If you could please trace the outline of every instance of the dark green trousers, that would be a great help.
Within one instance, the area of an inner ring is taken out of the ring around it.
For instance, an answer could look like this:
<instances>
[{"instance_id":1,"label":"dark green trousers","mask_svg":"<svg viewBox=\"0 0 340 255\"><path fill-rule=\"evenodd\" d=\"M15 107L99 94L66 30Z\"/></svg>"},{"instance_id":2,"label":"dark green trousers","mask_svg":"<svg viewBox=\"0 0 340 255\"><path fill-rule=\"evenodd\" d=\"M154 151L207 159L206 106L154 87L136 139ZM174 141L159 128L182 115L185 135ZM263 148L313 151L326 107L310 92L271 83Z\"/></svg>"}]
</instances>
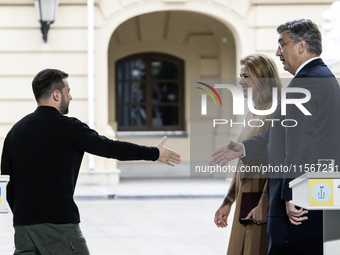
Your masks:
<instances>
[{"instance_id":1,"label":"dark green trousers","mask_svg":"<svg viewBox=\"0 0 340 255\"><path fill-rule=\"evenodd\" d=\"M15 232L15 250L14 255L24 254L27 255L88 255L90 254L85 240L78 224L36 224L34 225L14 226Z\"/></svg>"}]
</instances>

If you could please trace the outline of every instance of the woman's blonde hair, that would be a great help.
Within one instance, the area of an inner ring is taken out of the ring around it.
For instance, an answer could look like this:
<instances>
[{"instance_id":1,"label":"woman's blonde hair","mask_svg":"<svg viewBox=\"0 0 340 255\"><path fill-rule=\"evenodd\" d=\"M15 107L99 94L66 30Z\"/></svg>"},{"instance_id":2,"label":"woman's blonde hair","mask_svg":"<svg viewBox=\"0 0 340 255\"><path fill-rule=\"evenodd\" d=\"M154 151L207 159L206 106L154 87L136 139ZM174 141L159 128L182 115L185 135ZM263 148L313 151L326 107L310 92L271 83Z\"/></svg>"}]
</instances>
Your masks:
<instances>
[{"instance_id":1,"label":"woman's blonde hair","mask_svg":"<svg viewBox=\"0 0 340 255\"><path fill-rule=\"evenodd\" d=\"M272 88L277 86L278 90L278 98L280 95L280 91L282 86L279 77L277 68L275 62L269 57L261 53L256 53L247 56L240 60L240 64L245 66L249 73L251 73L256 76L259 80L258 85L258 90L260 93L259 103L262 104L272 101Z\"/></svg>"}]
</instances>

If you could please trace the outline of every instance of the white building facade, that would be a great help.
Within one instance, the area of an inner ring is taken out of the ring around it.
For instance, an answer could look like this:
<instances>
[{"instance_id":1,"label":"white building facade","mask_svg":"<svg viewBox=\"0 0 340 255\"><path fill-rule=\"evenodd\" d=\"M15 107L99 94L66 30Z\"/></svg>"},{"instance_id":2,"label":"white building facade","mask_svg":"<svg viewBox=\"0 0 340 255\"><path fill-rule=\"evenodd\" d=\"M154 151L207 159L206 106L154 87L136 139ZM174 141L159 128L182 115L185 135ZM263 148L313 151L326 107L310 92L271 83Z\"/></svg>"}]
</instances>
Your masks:
<instances>
[{"instance_id":1,"label":"white building facade","mask_svg":"<svg viewBox=\"0 0 340 255\"><path fill-rule=\"evenodd\" d=\"M292 19L309 18L322 27L322 12L328 9L334 1L322 0L145 0L95 0L94 8L94 127L99 133L114 139L119 139L147 145L155 145L163 135L169 136L167 145L182 154L183 164L175 168L144 162L133 164L95 157L95 172L99 179L85 179L88 172L88 155L82 164L82 174L84 182L95 182L118 183L117 167L122 169L121 176L131 177L172 176L184 176L188 174L188 165L190 161L190 123L199 120L200 116L190 114L191 81L206 78L227 78L238 77L239 67L239 59L248 54L260 51L274 58L283 77L289 77L274 54L277 48L277 37L276 26ZM87 0L60 0L54 24L50 27L47 44L43 42L39 23L35 12L33 0L0 0L0 142L1 148L5 136L12 125L22 117L35 110L36 106L31 88L31 82L36 73L45 68L58 68L68 73L73 99L70 106L70 115L88 123L88 59ZM206 150L212 151L229 137L234 138L238 135L231 130L225 129L218 134L212 132L204 135ZM229 111L225 108L225 115L231 115ZM209 154L205 160L210 160Z\"/></svg>"}]
</instances>

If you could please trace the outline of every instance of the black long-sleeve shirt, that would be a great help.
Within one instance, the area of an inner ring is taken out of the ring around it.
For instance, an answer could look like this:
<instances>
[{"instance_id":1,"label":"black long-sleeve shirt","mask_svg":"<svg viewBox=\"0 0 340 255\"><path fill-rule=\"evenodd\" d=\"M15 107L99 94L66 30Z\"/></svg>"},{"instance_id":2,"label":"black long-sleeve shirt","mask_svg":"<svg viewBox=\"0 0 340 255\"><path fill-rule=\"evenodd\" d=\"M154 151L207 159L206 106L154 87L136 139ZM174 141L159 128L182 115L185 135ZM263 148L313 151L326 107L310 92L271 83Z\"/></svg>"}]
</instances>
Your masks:
<instances>
[{"instance_id":1,"label":"black long-sleeve shirt","mask_svg":"<svg viewBox=\"0 0 340 255\"><path fill-rule=\"evenodd\" d=\"M15 124L7 135L4 144L1 163L1 174L10 176L10 181L7 188L7 199L13 214L14 225L26 225L42 223L51 223L60 224L80 222L79 212L73 198L76 182L84 152L88 152L99 156L121 160L157 160L159 156L159 151L157 147L142 146L126 142L112 140L102 136L77 119L68 117L61 114L54 107L40 106L32 113L28 115Z\"/></svg>"}]
</instances>

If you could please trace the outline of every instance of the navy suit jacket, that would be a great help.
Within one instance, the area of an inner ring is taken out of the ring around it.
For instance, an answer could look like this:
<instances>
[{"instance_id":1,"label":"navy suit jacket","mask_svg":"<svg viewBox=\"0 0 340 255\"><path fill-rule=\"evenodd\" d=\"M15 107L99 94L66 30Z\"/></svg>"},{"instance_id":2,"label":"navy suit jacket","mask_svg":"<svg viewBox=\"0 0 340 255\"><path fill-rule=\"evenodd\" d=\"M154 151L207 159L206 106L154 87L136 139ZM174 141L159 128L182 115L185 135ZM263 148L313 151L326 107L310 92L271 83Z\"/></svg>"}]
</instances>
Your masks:
<instances>
[{"instance_id":1,"label":"navy suit jacket","mask_svg":"<svg viewBox=\"0 0 340 255\"><path fill-rule=\"evenodd\" d=\"M249 162L260 155L264 154L268 156L268 162L270 166L278 168L284 166L288 169L291 169L289 173L280 172L273 175L269 176L269 216L282 216L286 215L285 202L291 200L291 190L289 187L289 182L311 168L311 164L317 164L319 159L335 159L335 165L340 164L340 93L339 84L332 73L320 58L312 61L302 68L298 74L293 78L288 87L295 87L304 88L310 91L311 95L311 99L302 105L312 114L306 117L299 108L293 104L287 104L286 111L286 115L281 115L281 100L279 100L277 108L273 114L271 119L278 119L281 121L276 121L270 126L268 130L258 135L243 141L246 152L246 157L242 159L244 163ZM287 93L287 99L302 98L306 96L301 93ZM291 126L295 123L288 120L293 118L298 124L294 127L285 127L279 122L286 121L282 124Z\"/></svg>"}]
</instances>

